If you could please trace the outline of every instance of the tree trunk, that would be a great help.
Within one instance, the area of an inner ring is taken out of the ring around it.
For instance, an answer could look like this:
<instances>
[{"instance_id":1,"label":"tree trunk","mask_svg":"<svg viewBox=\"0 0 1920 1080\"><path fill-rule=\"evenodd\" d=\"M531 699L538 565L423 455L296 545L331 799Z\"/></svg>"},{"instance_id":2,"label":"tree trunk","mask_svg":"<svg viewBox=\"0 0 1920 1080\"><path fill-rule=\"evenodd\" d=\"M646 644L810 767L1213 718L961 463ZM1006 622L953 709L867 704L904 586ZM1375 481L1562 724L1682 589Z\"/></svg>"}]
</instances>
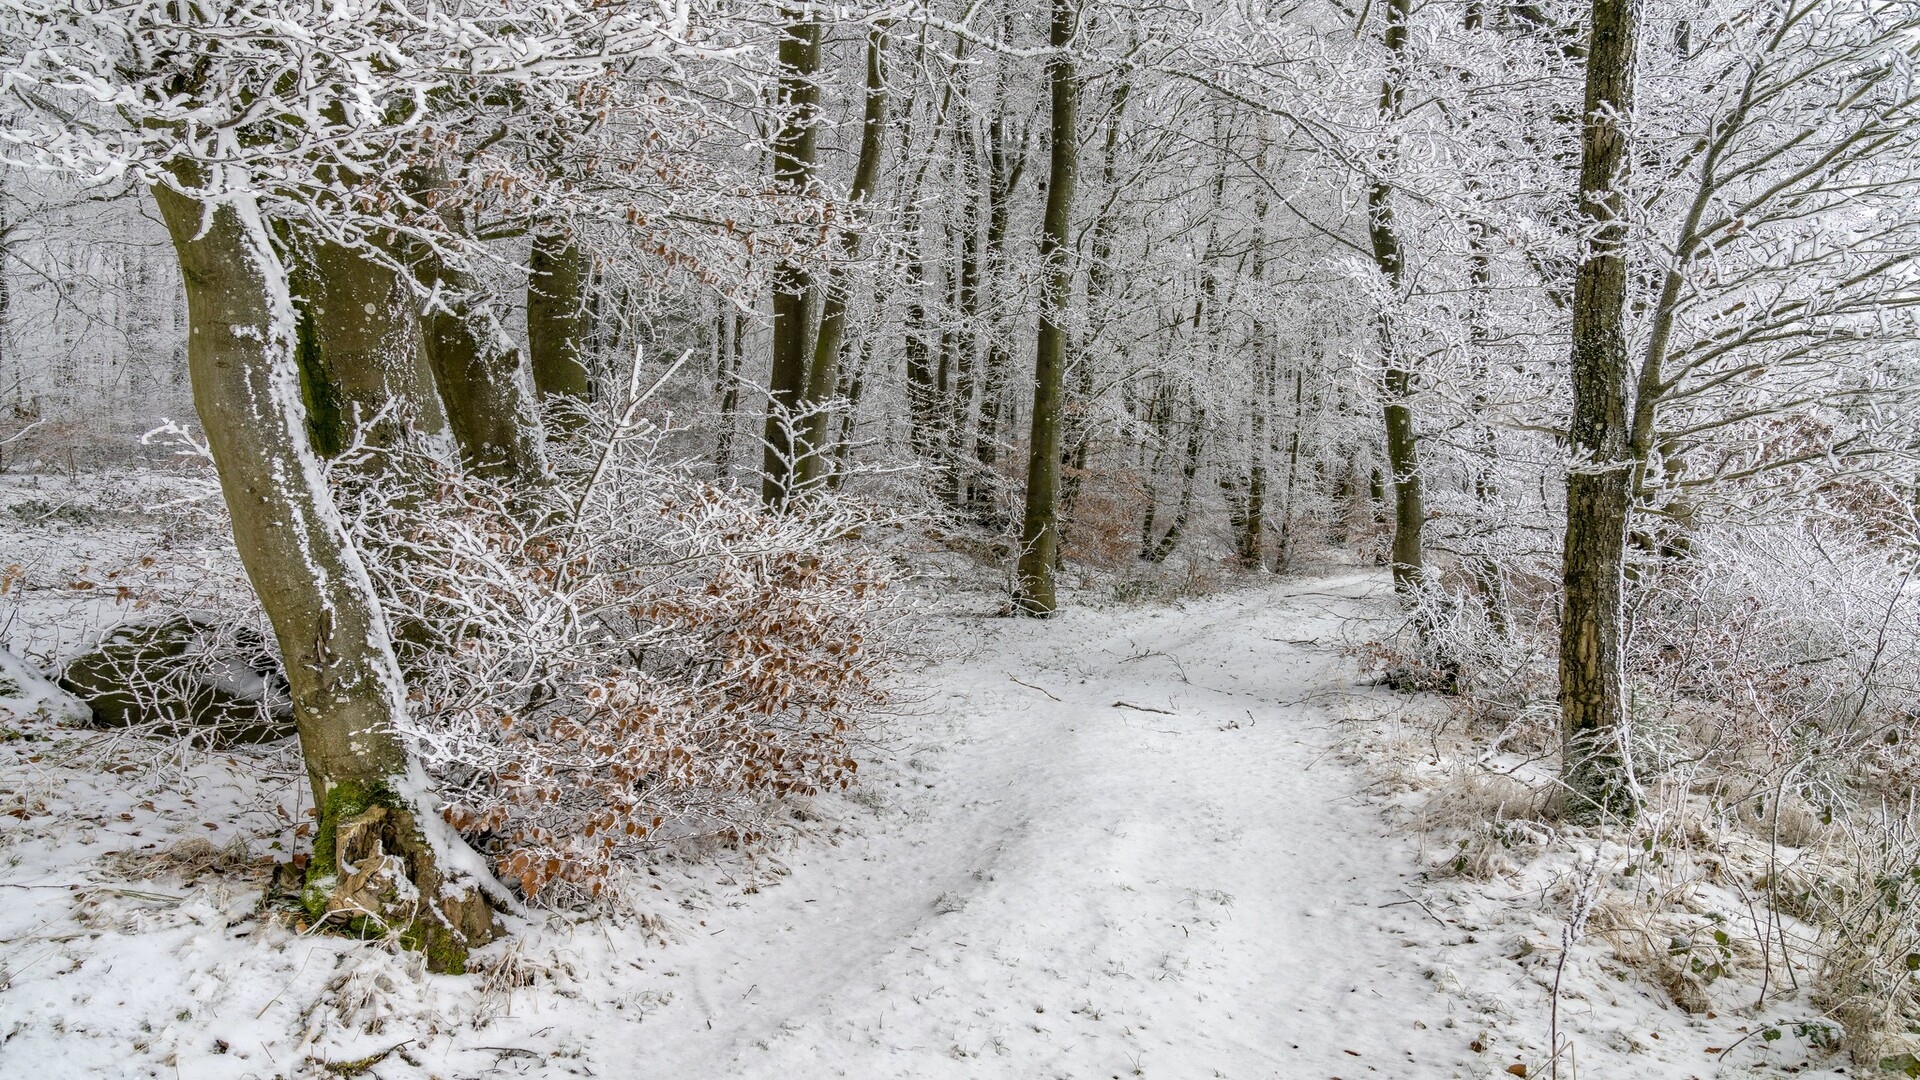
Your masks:
<instances>
[{"instance_id":1,"label":"tree trunk","mask_svg":"<svg viewBox=\"0 0 1920 1080\"><path fill-rule=\"evenodd\" d=\"M830 489L840 491L849 472L859 404L862 396L865 373L871 362L872 338L862 340L858 361L852 373L843 372L843 388L840 393L847 403L841 418L833 448L834 467L828 478Z\"/></svg>"},{"instance_id":2,"label":"tree trunk","mask_svg":"<svg viewBox=\"0 0 1920 1080\"><path fill-rule=\"evenodd\" d=\"M1382 313L1380 335L1385 368L1382 386L1386 449L1394 496L1392 550L1392 575L1396 591L1407 593L1418 587L1425 574L1422 532L1425 513L1418 440L1411 403L1413 375L1395 339L1390 317ZM1404 252L1394 224L1389 183L1377 178L1368 189L1369 235L1376 264L1397 296L1405 280ZM1381 90L1380 112L1384 121L1397 120L1404 92L1404 57L1412 0L1389 0L1384 42L1393 59Z\"/></svg>"},{"instance_id":3,"label":"tree trunk","mask_svg":"<svg viewBox=\"0 0 1920 1080\"><path fill-rule=\"evenodd\" d=\"M955 194L960 207L959 222L950 235L959 252L958 271L953 283L953 321L951 378L945 453L948 469L947 500L955 511L967 510L976 478L971 452L977 382L978 338L977 329L980 318L981 225L984 196L979 148L971 124L964 121L955 124L956 153L961 191Z\"/></svg>"},{"instance_id":4,"label":"tree trunk","mask_svg":"<svg viewBox=\"0 0 1920 1080\"><path fill-rule=\"evenodd\" d=\"M1304 421L1303 404L1303 367L1296 367L1294 373L1292 424L1288 454L1288 463L1279 512L1277 547L1273 560L1274 568L1283 570L1289 567L1295 547L1295 532L1298 516L1295 512Z\"/></svg>"},{"instance_id":5,"label":"tree trunk","mask_svg":"<svg viewBox=\"0 0 1920 1080\"><path fill-rule=\"evenodd\" d=\"M1181 487L1176 506L1174 519L1159 540L1142 552L1143 558L1150 563L1157 564L1164 562L1176 549L1191 519L1195 490L1195 482L1200 466L1206 419L1204 411L1189 403L1189 431L1181 468Z\"/></svg>"},{"instance_id":6,"label":"tree trunk","mask_svg":"<svg viewBox=\"0 0 1920 1080\"><path fill-rule=\"evenodd\" d=\"M719 303L716 332L720 345L720 361L716 375L716 390L719 397L719 430L715 453L716 475L724 485L731 480L734 443L736 439L741 365L744 357L745 315L723 298Z\"/></svg>"},{"instance_id":7,"label":"tree trunk","mask_svg":"<svg viewBox=\"0 0 1920 1080\"><path fill-rule=\"evenodd\" d=\"M1239 560L1243 568L1253 570L1263 569L1266 565L1265 539L1267 528L1267 476L1266 455L1268 438L1266 408L1272 397L1265 384L1268 380L1268 358L1260 356L1256 359L1255 402L1250 424L1248 481L1240 533L1236 547Z\"/></svg>"},{"instance_id":8,"label":"tree trunk","mask_svg":"<svg viewBox=\"0 0 1920 1080\"><path fill-rule=\"evenodd\" d=\"M404 274L372 253L323 240L298 238L293 245L303 266L298 276L304 305L303 332L311 351L303 367L310 402L325 402L325 408L309 424L322 453L338 452L359 425L366 425L366 439L374 446L392 446L409 428L431 437L445 437L449 424L424 352L415 296Z\"/></svg>"},{"instance_id":9,"label":"tree trunk","mask_svg":"<svg viewBox=\"0 0 1920 1080\"><path fill-rule=\"evenodd\" d=\"M549 475L544 446L544 431L524 355L506 334L472 273L430 253L418 264L417 271L434 297L433 306L423 314L424 348L438 386L450 426L468 467L476 473L524 485L544 483Z\"/></svg>"},{"instance_id":10,"label":"tree trunk","mask_svg":"<svg viewBox=\"0 0 1920 1080\"><path fill-rule=\"evenodd\" d=\"M1119 217L1114 208L1119 194L1116 181L1119 139L1131 89L1130 82L1122 81L1114 89L1106 115L1101 172L1104 203L1092 228L1087 283L1086 308L1090 321L1082 341L1069 343L1068 369L1072 376L1072 393L1066 397L1064 422L1063 477L1059 512L1063 527L1071 529L1078 499L1086 478L1092 439L1093 400L1096 384L1088 346L1098 338L1106 320L1106 306L1111 300L1113 276L1112 258Z\"/></svg>"},{"instance_id":11,"label":"tree trunk","mask_svg":"<svg viewBox=\"0 0 1920 1080\"><path fill-rule=\"evenodd\" d=\"M586 349L591 325L590 298L593 276L592 260L574 242L559 234L543 232L535 235L530 255L526 310L529 361L534 387L540 399L570 398L577 402L587 401L592 389ZM569 425L578 418L562 413L559 422Z\"/></svg>"},{"instance_id":12,"label":"tree trunk","mask_svg":"<svg viewBox=\"0 0 1920 1080\"><path fill-rule=\"evenodd\" d=\"M377 922L423 950L435 971L462 971L467 951L495 934L491 910L474 881L458 871L457 860L469 855L428 806L424 780L393 727L406 708L404 684L367 570L345 532L309 437L296 363L296 318L285 275L257 205L246 195L204 202L161 184L152 189L181 265L189 312L188 361L195 403L218 469L239 555L275 629L291 691L302 749L320 818L306 895L315 915ZM191 189L198 178L184 174L182 186Z\"/></svg>"},{"instance_id":13,"label":"tree trunk","mask_svg":"<svg viewBox=\"0 0 1920 1080\"><path fill-rule=\"evenodd\" d=\"M1077 79L1069 48L1076 34L1077 0L1052 0L1050 26L1051 140L1048 190L1039 245L1040 260L1045 270L1036 343L1036 365L1025 500L1015 602L1019 611L1032 616L1049 616L1057 607L1055 573L1059 539L1058 504L1061 469L1062 411L1066 333L1063 321L1072 290L1069 228L1077 161Z\"/></svg>"},{"instance_id":14,"label":"tree trunk","mask_svg":"<svg viewBox=\"0 0 1920 1080\"><path fill-rule=\"evenodd\" d=\"M799 489L811 488L827 474L831 456L828 435L831 417L823 405L838 389L850 284L850 264L857 260L862 245L860 233L851 228L841 234L842 261L829 271L805 394L808 413L798 454L800 465ZM849 210L856 228L877 183L886 133L887 102L885 56L887 30L884 23L870 29L866 52L866 79L862 134L849 200Z\"/></svg>"},{"instance_id":15,"label":"tree trunk","mask_svg":"<svg viewBox=\"0 0 1920 1080\"><path fill-rule=\"evenodd\" d=\"M1568 479L1559 693L1564 739L1562 776L1569 815L1585 819L1634 813L1636 802L1629 747L1622 659L1623 577L1631 495L1632 462L1629 452L1629 364L1624 324L1628 295L1625 200L1620 191L1629 159L1624 120L1632 111L1636 24L1631 0L1593 0L1583 116L1580 197L1582 215L1591 233L1575 277L1572 335L1573 412L1569 436L1574 459Z\"/></svg>"},{"instance_id":16,"label":"tree trunk","mask_svg":"<svg viewBox=\"0 0 1920 1080\"><path fill-rule=\"evenodd\" d=\"M785 259L772 272L772 348L762 470L762 501L770 507L785 508L791 496L796 468L796 426L801 423L810 357L808 320L816 289L812 272L799 260ZM808 8L789 7L782 9L786 24L777 49L780 68L779 100L784 112L773 150L773 178L778 190L796 196L811 190L815 165L821 25Z\"/></svg>"},{"instance_id":17,"label":"tree trunk","mask_svg":"<svg viewBox=\"0 0 1920 1080\"><path fill-rule=\"evenodd\" d=\"M998 306L996 292L1006 272L1005 246L1011 219L1011 198L1025 165L1025 146L1010 147L1006 126L1005 78L996 93L995 115L988 130L988 178L983 291L988 315L987 354L981 380L981 400L974 449L976 480L969 500L974 519L997 531L1006 527L1006 516L1000 506L999 459L1005 388L1012 357L997 323Z\"/></svg>"}]
</instances>

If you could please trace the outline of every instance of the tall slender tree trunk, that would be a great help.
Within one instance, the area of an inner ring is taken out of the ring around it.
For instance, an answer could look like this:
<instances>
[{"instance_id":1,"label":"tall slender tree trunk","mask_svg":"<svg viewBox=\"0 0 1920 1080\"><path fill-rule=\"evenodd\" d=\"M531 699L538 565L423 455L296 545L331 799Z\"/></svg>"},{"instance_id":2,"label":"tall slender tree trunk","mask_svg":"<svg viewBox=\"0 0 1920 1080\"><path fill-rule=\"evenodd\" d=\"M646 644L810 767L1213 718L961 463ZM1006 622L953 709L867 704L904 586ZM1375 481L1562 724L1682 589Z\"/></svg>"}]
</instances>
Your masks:
<instances>
[{"instance_id":1,"label":"tall slender tree trunk","mask_svg":"<svg viewBox=\"0 0 1920 1080\"><path fill-rule=\"evenodd\" d=\"M956 511L968 508L976 475L971 455L976 405L981 288L982 237L980 227L985 196L979 149L972 124L964 121L955 124L957 156L964 193L959 195L959 222L950 235L959 253L957 272L953 281L953 319L950 410L945 452L949 473L948 502Z\"/></svg>"},{"instance_id":2,"label":"tall slender tree trunk","mask_svg":"<svg viewBox=\"0 0 1920 1080\"><path fill-rule=\"evenodd\" d=\"M829 488L840 491L849 472L858 411L863 391L865 374L871 362L872 337L862 339L856 364L852 372L842 371L842 387L839 393L846 400L846 408L840 419L832 451L834 466L828 478Z\"/></svg>"},{"instance_id":3,"label":"tall slender tree trunk","mask_svg":"<svg viewBox=\"0 0 1920 1080\"><path fill-rule=\"evenodd\" d=\"M801 490L814 486L826 475L833 458L828 435L832 418L823 405L838 389L847 310L851 291L851 263L859 257L862 244L857 228L877 184L885 144L887 109L885 53L888 32L884 23L870 29L866 51L866 77L862 135L848 202L853 227L841 234L842 261L829 271L804 399L810 411L804 424L803 443L798 449Z\"/></svg>"},{"instance_id":4,"label":"tall slender tree trunk","mask_svg":"<svg viewBox=\"0 0 1920 1080\"><path fill-rule=\"evenodd\" d=\"M723 484L731 480L733 452L737 431L741 365L743 361L746 315L723 298L719 303L716 332L719 343L720 355L716 376L716 391L719 398L719 430L715 452L716 474Z\"/></svg>"},{"instance_id":5,"label":"tall slender tree trunk","mask_svg":"<svg viewBox=\"0 0 1920 1080\"><path fill-rule=\"evenodd\" d=\"M805 264L792 258L781 261L772 274L772 338L769 398L763 436L762 499L767 506L785 508L791 496L797 467L796 427L801 421L810 358L809 319L816 291L814 276ZM807 194L812 188L816 157L821 25L809 6L783 7L784 27L777 51L781 74L778 97L784 113L773 146L773 176L776 188L791 195Z\"/></svg>"},{"instance_id":6,"label":"tall slender tree trunk","mask_svg":"<svg viewBox=\"0 0 1920 1080\"><path fill-rule=\"evenodd\" d=\"M1500 489L1496 471L1499 459L1497 434L1487 418L1489 403L1485 389L1491 369L1488 355L1491 350L1484 309L1491 292L1491 265L1487 250L1488 226L1483 220L1470 222L1469 284L1470 288L1468 338L1474 375L1476 423L1475 440L1479 445L1481 459L1475 467L1474 492L1482 520L1497 520ZM1483 610L1492 628L1503 640L1512 636L1504 573L1495 553L1486 549L1467 558L1468 571L1476 583Z\"/></svg>"},{"instance_id":7,"label":"tall slender tree trunk","mask_svg":"<svg viewBox=\"0 0 1920 1080\"><path fill-rule=\"evenodd\" d=\"M1064 407L1063 476L1059 513L1063 528L1071 528L1078 499L1086 478L1092 443L1093 396L1096 388L1094 368L1089 355L1089 346L1098 338L1107 318L1106 307L1111 301L1113 274L1112 257L1119 216L1115 209L1119 194L1117 182L1118 144L1132 85L1124 80L1114 88L1105 119L1101 176L1104 203L1091 230L1090 258L1087 272L1086 305L1089 321L1083 341L1069 342L1068 371L1072 378Z\"/></svg>"},{"instance_id":8,"label":"tall slender tree trunk","mask_svg":"<svg viewBox=\"0 0 1920 1080\"><path fill-rule=\"evenodd\" d=\"M1154 564L1162 563L1176 550L1191 520L1195 493L1196 478L1200 469L1206 424L1206 413L1197 405L1189 402L1189 427L1181 468L1181 488L1176 504L1174 518L1163 535L1142 553L1144 560Z\"/></svg>"},{"instance_id":9,"label":"tall slender tree trunk","mask_svg":"<svg viewBox=\"0 0 1920 1080\"><path fill-rule=\"evenodd\" d=\"M1050 615L1057 607L1055 572L1059 540L1058 504L1061 470L1062 413L1066 336L1063 317L1071 299L1073 275L1069 231L1078 155L1076 74L1069 48L1076 34L1077 0L1052 0L1049 40L1052 52L1049 61L1051 98L1049 183L1038 252L1045 271L1036 344L1036 363L1025 501L1015 601L1019 611L1032 616Z\"/></svg>"},{"instance_id":10,"label":"tall slender tree trunk","mask_svg":"<svg viewBox=\"0 0 1920 1080\"><path fill-rule=\"evenodd\" d=\"M1247 569L1262 569L1266 566L1267 499L1268 493L1267 456L1268 430L1267 413L1272 397L1268 384L1271 378L1269 357L1256 352L1255 366L1254 407L1250 421L1248 480L1240 533L1236 547L1240 564Z\"/></svg>"},{"instance_id":11,"label":"tall slender tree trunk","mask_svg":"<svg viewBox=\"0 0 1920 1080\"><path fill-rule=\"evenodd\" d=\"M917 204L919 186L917 182L908 195L902 221L905 243L911 247L904 266L905 288L907 294L902 347L910 428L908 444L922 462L933 462L938 452L937 440L940 394L933 358L926 295L928 286L924 239L921 234L922 216Z\"/></svg>"},{"instance_id":12,"label":"tall slender tree trunk","mask_svg":"<svg viewBox=\"0 0 1920 1080\"><path fill-rule=\"evenodd\" d=\"M1394 496L1392 548L1392 575L1396 589L1404 593L1417 588L1425 573L1422 531L1426 517L1417 432L1412 407L1413 375L1389 316L1382 313L1380 331L1384 370L1382 386L1386 448ZM1376 264L1397 297L1405 281L1404 251L1394 224L1390 183L1376 178L1368 189L1369 235ZM1404 68L1411 0L1389 0L1384 40L1392 60L1382 84L1379 112L1384 122L1398 120L1404 95Z\"/></svg>"},{"instance_id":13,"label":"tall slender tree trunk","mask_svg":"<svg viewBox=\"0 0 1920 1080\"><path fill-rule=\"evenodd\" d=\"M973 518L996 531L1007 527L1006 515L1002 509L999 470L1005 395L1013 357L1001 328L999 295L1007 270L1006 246L1011 220L1012 196L1026 165L1025 131L1016 146L1008 130L1008 82L1004 72L996 83L993 112L987 131L986 229L983 241L982 307L986 310L986 357L982 374L978 424L974 439L975 481L969 502ZM1012 12L1009 8L1003 33L1011 33Z\"/></svg>"},{"instance_id":14,"label":"tall slender tree trunk","mask_svg":"<svg viewBox=\"0 0 1920 1080\"><path fill-rule=\"evenodd\" d=\"M296 362L297 322L284 271L258 207L247 195L203 202L162 183L152 190L174 244L185 284L189 321L188 361L195 402L215 460L241 560L274 628L284 658L302 750L320 817L307 891L314 913L376 919L424 949L434 970L461 971L469 950L494 934L492 913L476 882L457 870L468 853L426 804L425 781L394 728L406 708L404 681L365 566L346 535L309 435ZM183 169L177 178L191 191L202 178Z\"/></svg>"},{"instance_id":15,"label":"tall slender tree trunk","mask_svg":"<svg viewBox=\"0 0 1920 1080\"><path fill-rule=\"evenodd\" d=\"M1632 0L1593 0L1583 115L1579 205L1589 234L1575 278L1572 324L1573 411L1569 437L1574 459L1568 477L1559 696L1564 736L1562 777L1568 812L1577 818L1632 814L1636 807L1622 665L1624 568L1632 490L1629 407L1629 362L1625 330L1628 288L1624 183L1630 158L1625 124L1632 111L1637 28Z\"/></svg>"},{"instance_id":16,"label":"tall slender tree trunk","mask_svg":"<svg viewBox=\"0 0 1920 1080\"><path fill-rule=\"evenodd\" d=\"M1298 516L1295 512L1301 457L1302 432L1304 427L1303 394L1304 373L1302 366L1294 369L1294 381L1292 405L1292 426L1289 443L1287 468L1278 515L1277 544L1273 562L1277 569L1285 569L1290 565L1295 545L1295 533Z\"/></svg>"}]
</instances>

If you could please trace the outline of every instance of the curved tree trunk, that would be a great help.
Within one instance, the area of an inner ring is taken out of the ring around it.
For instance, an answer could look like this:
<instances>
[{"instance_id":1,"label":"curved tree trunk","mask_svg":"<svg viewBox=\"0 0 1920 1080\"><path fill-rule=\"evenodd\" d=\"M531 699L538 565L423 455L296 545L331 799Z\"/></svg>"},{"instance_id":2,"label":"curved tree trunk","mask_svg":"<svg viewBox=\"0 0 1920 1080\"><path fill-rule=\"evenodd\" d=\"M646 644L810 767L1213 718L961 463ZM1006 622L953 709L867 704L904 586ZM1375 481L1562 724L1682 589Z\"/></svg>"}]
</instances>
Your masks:
<instances>
[{"instance_id":1,"label":"curved tree trunk","mask_svg":"<svg viewBox=\"0 0 1920 1080\"><path fill-rule=\"evenodd\" d=\"M522 351L510 340L470 272L433 255L421 267L422 278L434 294L434 304L422 317L424 348L438 385L451 429L469 467L477 473L531 485L544 482L548 475L542 424Z\"/></svg>"},{"instance_id":2,"label":"curved tree trunk","mask_svg":"<svg viewBox=\"0 0 1920 1080\"><path fill-rule=\"evenodd\" d=\"M469 855L427 806L428 794L393 725L406 708L403 681L367 570L349 541L310 440L296 362L296 318L284 272L256 203L243 195L207 203L161 185L153 193L174 242L186 289L190 331L187 356L195 403L218 469L238 552L273 626L284 658L302 749L320 817L306 895L314 915L374 923L425 949L434 970L461 971L468 949L494 936L494 918L475 880L460 874L452 861Z\"/></svg>"},{"instance_id":3,"label":"curved tree trunk","mask_svg":"<svg viewBox=\"0 0 1920 1080\"><path fill-rule=\"evenodd\" d=\"M1631 114L1636 23L1631 0L1594 0L1583 117L1580 198L1582 216L1594 230L1576 274L1573 302L1573 410L1570 437L1574 460L1568 479L1559 698L1564 738L1562 776L1569 813L1578 818L1634 813L1636 802L1628 743L1625 688L1622 667L1624 569L1632 485L1625 316L1628 300L1625 201L1620 191L1629 157L1623 119Z\"/></svg>"},{"instance_id":4,"label":"curved tree trunk","mask_svg":"<svg viewBox=\"0 0 1920 1080\"><path fill-rule=\"evenodd\" d=\"M438 387L450 429L468 467L476 473L527 486L546 483L550 476L545 451L545 435L525 355L506 333L473 272L443 254L422 245L403 253L431 300L420 316L423 351ZM429 205L449 186L445 165L430 164L411 171L407 180L416 198ZM440 213L449 231L459 237L468 231L454 200L442 199Z\"/></svg>"},{"instance_id":5,"label":"curved tree trunk","mask_svg":"<svg viewBox=\"0 0 1920 1080\"><path fill-rule=\"evenodd\" d=\"M1045 269L1036 346L1036 367L1020 557L1017 565L1016 608L1026 615L1049 616L1057 606L1055 577L1059 540L1059 508L1066 330L1062 322L1073 291L1069 228L1078 157L1077 124L1077 78L1069 48L1077 30L1076 0L1052 0L1050 27L1051 141L1048 190L1038 254Z\"/></svg>"}]
</instances>

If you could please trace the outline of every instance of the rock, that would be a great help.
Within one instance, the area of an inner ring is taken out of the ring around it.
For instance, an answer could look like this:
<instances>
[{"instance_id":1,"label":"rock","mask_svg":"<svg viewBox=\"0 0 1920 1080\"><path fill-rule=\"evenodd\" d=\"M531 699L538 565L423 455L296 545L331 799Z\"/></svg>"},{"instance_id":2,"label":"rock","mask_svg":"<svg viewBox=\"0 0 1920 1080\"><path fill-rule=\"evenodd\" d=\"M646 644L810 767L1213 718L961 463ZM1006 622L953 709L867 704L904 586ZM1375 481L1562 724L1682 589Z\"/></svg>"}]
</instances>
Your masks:
<instances>
[{"instance_id":1,"label":"rock","mask_svg":"<svg viewBox=\"0 0 1920 1080\"><path fill-rule=\"evenodd\" d=\"M124 626L110 633L88 651L67 664L57 684L87 704L94 725L104 727L141 726L163 737L192 737L197 744L218 748L275 741L295 733L287 684L276 656L262 635L248 627L223 627L182 614L158 623Z\"/></svg>"}]
</instances>

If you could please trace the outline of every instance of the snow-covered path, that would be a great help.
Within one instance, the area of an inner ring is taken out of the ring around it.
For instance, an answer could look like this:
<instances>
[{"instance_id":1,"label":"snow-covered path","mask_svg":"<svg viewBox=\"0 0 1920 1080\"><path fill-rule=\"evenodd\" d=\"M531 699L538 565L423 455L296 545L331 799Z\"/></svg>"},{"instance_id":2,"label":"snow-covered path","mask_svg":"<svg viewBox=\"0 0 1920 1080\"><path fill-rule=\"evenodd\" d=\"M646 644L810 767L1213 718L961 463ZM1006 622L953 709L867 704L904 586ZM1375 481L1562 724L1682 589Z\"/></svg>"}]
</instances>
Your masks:
<instances>
[{"instance_id":1,"label":"snow-covered path","mask_svg":"<svg viewBox=\"0 0 1920 1080\"><path fill-rule=\"evenodd\" d=\"M1405 888L1414 868L1406 841L1386 836L1377 812L1354 801L1358 775L1326 759L1342 692L1353 686L1353 665L1332 647L1380 577L1357 575L1152 609L1066 613L1048 624L986 619L969 628L971 656L934 670L934 691L893 775L879 782L890 803L864 834L835 847L797 851L791 876L738 908L706 915L705 939L667 950L660 960L683 990L625 1038L603 1030L592 1058L609 1062L607 1042L626 1042L636 1077L1314 1077L1486 1075L1427 972L1435 927Z\"/></svg>"},{"instance_id":2,"label":"snow-covered path","mask_svg":"<svg viewBox=\"0 0 1920 1080\"><path fill-rule=\"evenodd\" d=\"M1498 949L1419 903L1412 840L1389 831L1360 771L1329 752L1359 688L1344 644L1373 637L1384 576L1358 572L1153 607L1072 608L1051 621L953 617L930 643L946 659L914 676L922 692L857 791L778 853L642 872L633 916L524 923L480 958L480 975L433 978L379 948L255 920L253 889L238 883L116 877L101 856L108 844L144 851L194 835L262 842L286 826L271 802L297 791L293 774L266 786L242 760L208 759L174 790L118 789L114 776L43 763L29 742L8 745L20 820L0 863L0 1075L167 1078L206 1080L339 1075L353 1061L381 1080L584 1076L632 1080L1226 1077L1236 1080L1499 1077L1544 1023L1502 1032L1510 1001L1540 997Z\"/></svg>"}]
</instances>

